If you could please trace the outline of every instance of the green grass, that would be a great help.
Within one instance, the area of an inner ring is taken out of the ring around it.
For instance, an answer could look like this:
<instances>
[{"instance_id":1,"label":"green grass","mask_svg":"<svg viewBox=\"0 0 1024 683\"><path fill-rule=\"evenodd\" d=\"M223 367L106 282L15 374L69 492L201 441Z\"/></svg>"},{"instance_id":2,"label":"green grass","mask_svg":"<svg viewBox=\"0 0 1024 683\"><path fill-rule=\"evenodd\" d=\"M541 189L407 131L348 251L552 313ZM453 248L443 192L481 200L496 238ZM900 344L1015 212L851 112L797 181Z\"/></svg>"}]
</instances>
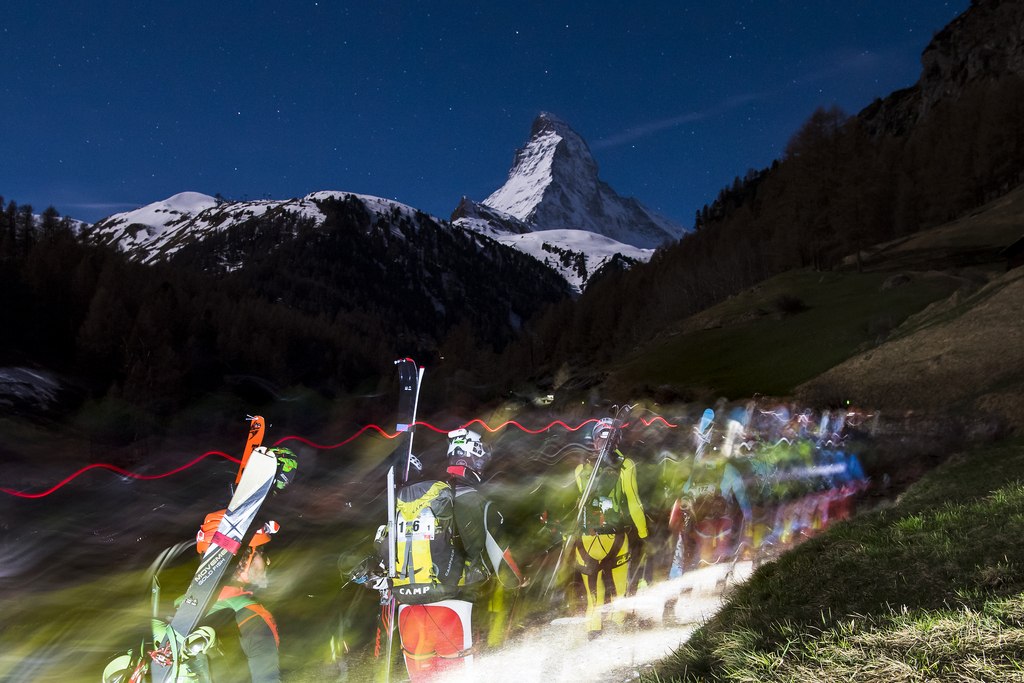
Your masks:
<instances>
[{"instance_id":1,"label":"green grass","mask_svg":"<svg viewBox=\"0 0 1024 683\"><path fill-rule=\"evenodd\" d=\"M727 681L1024 680L1024 547L1018 542L1024 532L1024 441L1020 439L970 452L925 475L890 508L844 522L760 569L735 591L726 607L695 634L690 643L662 662L652 680Z\"/></svg>"},{"instance_id":2,"label":"green grass","mask_svg":"<svg viewBox=\"0 0 1024 683\"><path fill-rule=\"evenodd\" d=\"M861 348L874 343L878 333L893 328L931 303L948 297L963 284L958 278L940 276L918 277L898 287L883 291L880 286L891 273L845 274L817 272L805 269L782 274L764 282L758 292L747 291L701 314L701 319L721 319L723 326L680 334L655 347L644 350L615 369L615 373L637 383L672 384L713 389L717 393L730 397L750 396L754 394L788 395L799 385L854 355ZM778 318L774 303L783 294L801 299L809 310ZM744 322L729 322L745 315L757 317Z\"/></svg>"}]
</instances>

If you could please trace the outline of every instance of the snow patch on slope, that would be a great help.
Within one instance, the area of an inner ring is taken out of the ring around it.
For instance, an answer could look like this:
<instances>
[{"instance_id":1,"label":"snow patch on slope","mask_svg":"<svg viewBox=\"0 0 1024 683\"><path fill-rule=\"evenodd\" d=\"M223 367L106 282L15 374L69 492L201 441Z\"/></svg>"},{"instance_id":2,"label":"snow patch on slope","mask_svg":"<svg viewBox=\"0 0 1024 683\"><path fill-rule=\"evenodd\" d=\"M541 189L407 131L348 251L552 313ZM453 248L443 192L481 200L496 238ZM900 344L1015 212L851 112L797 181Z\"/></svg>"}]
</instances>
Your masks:
<instances>
[{"instance_id":1,"label":"snow patch on slope","mask_svg":"<svg viewBox=\"0 0 1024 683\"><path fill-rule=\"evenodd\" d=\"M523 234L494 236L495 241L515 248L534 257L559 272L576 292L581 292L592 274L617 254L642 262L649 261L655 250L640 248L618 242L602 235L583 230L562 229L541 231Z\"/></svg>"},{"instance_id":2,"label":"snow patch on slope","mask_svg":"<svg viewBox=\"0 0 1024 683\"><path fill-rule=\"evenodd\" d=\"M0 371L0 406L10 408L18 404L28 405L40 409L45 409L55 401L60 385L50 373L42 371L19 367L2 367Z\"/></svg>"}]
</instances>

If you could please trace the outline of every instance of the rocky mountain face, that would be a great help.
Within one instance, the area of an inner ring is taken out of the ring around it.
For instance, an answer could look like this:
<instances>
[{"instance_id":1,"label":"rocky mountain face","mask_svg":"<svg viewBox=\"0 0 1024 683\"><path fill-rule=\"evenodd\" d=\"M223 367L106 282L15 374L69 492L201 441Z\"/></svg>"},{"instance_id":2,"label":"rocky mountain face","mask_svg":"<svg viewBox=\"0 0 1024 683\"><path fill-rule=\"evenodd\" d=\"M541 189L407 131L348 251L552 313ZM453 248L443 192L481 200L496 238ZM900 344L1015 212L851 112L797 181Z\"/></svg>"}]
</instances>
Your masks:
<instances>
[{"instance_id":1,"label":"rocky mountain face","mask_svg":"<svg viewBox=\"0 0 1024 683\"><path fill-rule=\"evenodd\" d=\"M514 234L523 234L531 232L531 227L514 216L463 196L458 206L450 217L452 223L462 225L477 232L494 236L500 236Z\"/></svg>"},{"instance_id":2,"label":"rocky mountain face","mask_svg":"<svg viewBox=\"0 0 1024 683\"><path fill-rule=\"evenodd\" d=\"M934 36L922 54L922 75L914 86L893 93L883 99L878 99L859 113L859 117L872 137L903 135L923 116L944 99L956 99L968 88L977 83L992 81L1007 75L1024 76L1024 3L1014 0L973 0L970 7Z\"/></svg>"},{"instance_id":3,"label":"rocky mountain face","mask_svg":"<svg viewBox=\"0 0 1024 683\"><path fill-rule=\"evenodd\" d=\"M585 141L564 122L552 114L543 111L533 122L529 142L516 152L512 168L504 185L479 204L465 199L452 217L453 221L466 217L486 217L474 229L505 230L521 235L520 222L534 232L550 230L579 230L595 233L637 248L652 249L669 240L677 239L687 231L684 227L656 214L635 199L621 197L598 177L598 167Z\"/></svg>"}]
</instances>

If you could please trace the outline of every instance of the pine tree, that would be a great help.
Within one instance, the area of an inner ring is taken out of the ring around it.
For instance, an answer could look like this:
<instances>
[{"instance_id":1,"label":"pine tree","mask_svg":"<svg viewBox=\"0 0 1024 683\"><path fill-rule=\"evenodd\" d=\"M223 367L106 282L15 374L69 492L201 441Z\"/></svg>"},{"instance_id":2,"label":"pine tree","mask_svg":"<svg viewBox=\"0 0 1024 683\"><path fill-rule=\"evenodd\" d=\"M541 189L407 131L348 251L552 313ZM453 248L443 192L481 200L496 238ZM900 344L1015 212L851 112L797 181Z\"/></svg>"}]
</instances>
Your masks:
<instances>
[{"instance_id":1,"label":"pine tree","mask_svg":"<svg viewBox=\"0 0 1024 683\"><path fill-rule=\"evenodd\" d=\"M24 254L29 252L35 244L36 240L36 229L35 220L33 214L33 207L29 204L24 204L19 207L17 216L18 224L19 239L18 239L20 251Z\"/></svg>"},{"instance_id":2,"label":"pine tree","mask_svg":"<svg viewBox=\"0 0 1024 683\"><path fill-rule=\"evenodd\" d=\"M39 227L39 231L43 239L53 239L60 228L60 214L51 204L42 213Z\"/></svg>"},{"instance_id":3,"label":"pine tree","mask_svg":"<svg viewBox=\"0 0 1024 683\"><path fill-rule=\"evenodd\" d=\"M17 250L19 241L18 218L18 204L12 199L7 206L5 213L5 220L9 241L13 249Z\"/></svg>"}]
</instances>

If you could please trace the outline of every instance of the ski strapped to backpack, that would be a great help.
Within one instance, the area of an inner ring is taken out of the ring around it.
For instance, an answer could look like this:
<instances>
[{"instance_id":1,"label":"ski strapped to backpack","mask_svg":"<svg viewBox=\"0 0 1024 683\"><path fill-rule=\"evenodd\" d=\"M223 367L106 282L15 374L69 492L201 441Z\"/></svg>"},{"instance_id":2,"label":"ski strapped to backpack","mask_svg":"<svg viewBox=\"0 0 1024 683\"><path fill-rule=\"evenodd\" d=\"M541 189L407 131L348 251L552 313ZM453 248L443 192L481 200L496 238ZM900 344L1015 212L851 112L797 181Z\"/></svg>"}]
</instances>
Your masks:
<instances>
[{"instance_id":1,"label":"ski strapped to backpack","mask_svg":"<svg viewBox=\"0 0 1024 683\"><path fill-rule=\"evenodd\" d=\"M386 530L388 586L381 590L381 611L378 618L375 654L379 660L383 657L384 681L388 681L393 654L394 618L397 611L395 595L391 588L397 575L396 570L397 545L396 486L404 486L407 481L411 461L414 430L418 405L419 392L424 370L408 357L394 362L399 371L399 396L398 417L396 429L402 436L394 452L394 459L387 475L387 490L388 522ZM386 646L382 653L380 646L382 633L386 634Z\"/></svg>"},{"instance_id":2,"label":"ski strapped to backpack","mask_svg":"<svg viewBox=\"0 0 1024 683\"><path fill-rule=\"evenodd\" d=\"M394 452L394 461L387 475L388 501L388 558L389 578L395 578L394 569L396 560L395 507L395 498L396 486L403 486L407 483L411 457L419 391L424 369L416 366L415 361L405 358L394 362L399 368L399 382L400 388L397 430L402 436Z\"/></svg>"},{"instance_id":3,"label":"ski strapped to backpack","mask_svg":"<svg viewBox=\"0 0 1024 683\"><path fill-rule=\"evenodd\" d=\"M694 426L694 436L696 440L695 459L700 460L704 453L705 448L711 441L714 424L715 414L713 410L709 408L704 411L699 424Z\"/></svg>"},{"instance_id":4,"label":"ski strapped to backpack","mask_svg":"<svg viewBox=\"0 0 1024 683\"><path fill-rule=\"evenodd\" d=\"M276 455L261 446L253 450L235 492L192 581L179 608L163 633L154 633L155 649L153 653L152 683L166 683L176 679L178 670L183 658L183 649L187 638L194 630L214 599L231 560L241 547L243 539L252 521L275 481L278 463Z\"/></svg>"}]
</instances>

